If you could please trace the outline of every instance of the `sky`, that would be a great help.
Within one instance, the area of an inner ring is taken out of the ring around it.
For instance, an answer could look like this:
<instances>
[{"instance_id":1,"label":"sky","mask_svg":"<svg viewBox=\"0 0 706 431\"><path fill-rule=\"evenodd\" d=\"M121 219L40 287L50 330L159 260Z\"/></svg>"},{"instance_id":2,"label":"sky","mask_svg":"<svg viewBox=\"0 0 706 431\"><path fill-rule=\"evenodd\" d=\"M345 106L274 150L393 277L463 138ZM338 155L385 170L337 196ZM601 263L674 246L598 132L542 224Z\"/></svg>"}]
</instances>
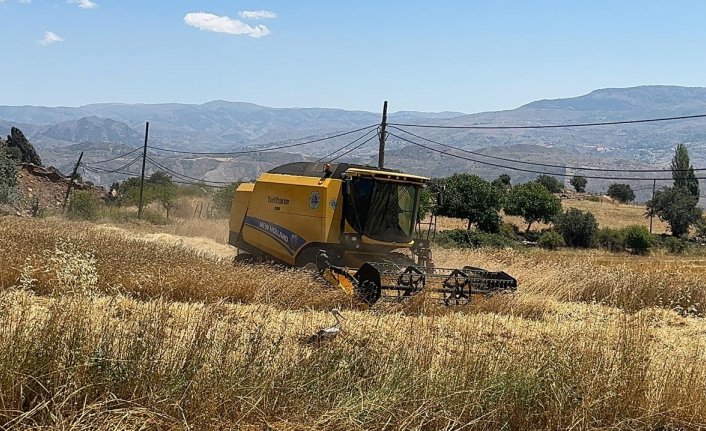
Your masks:
<instances>
[{"instance_id":1,"label":"sky","mask_svg":"<svg viewBox=\"0 0 706 431\"><path fill-rule=\"evenodd\" d=\"M511 109L534 100L578 96L599 88L656 84L706 87L706 25L706 1L680 1L415 1L177 0L0 0L0 105L76 106L101 102L138 103L202 103L213 100L245 101L273 107L326 107L379 111L384 99L389 101L391 111L407 110L476 112Z\"/></svg>"}]
</instances>

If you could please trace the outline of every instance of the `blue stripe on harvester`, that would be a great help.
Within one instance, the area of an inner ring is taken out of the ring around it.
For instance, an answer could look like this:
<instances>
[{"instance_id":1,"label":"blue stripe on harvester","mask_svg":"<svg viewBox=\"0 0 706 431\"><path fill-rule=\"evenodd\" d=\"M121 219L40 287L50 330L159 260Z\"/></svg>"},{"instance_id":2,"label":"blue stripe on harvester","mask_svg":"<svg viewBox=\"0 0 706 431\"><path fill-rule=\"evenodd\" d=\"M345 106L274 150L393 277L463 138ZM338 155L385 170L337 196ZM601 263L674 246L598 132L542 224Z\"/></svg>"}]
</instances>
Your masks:
<instances>
[{"instance_id":1,"label":"blue stripe on harvester","mask_svg":"<svg viewBox=\"0 0 706 431\"><path fill-rule=\"evenodd\" d=\"M307 243L306 241L296 234L282 227L272 223L250 216L245 216L245 225L249 226L266 234L279 242L282 246L286 248L290 255L292 255Z\"/></svg>"}]
</instances>

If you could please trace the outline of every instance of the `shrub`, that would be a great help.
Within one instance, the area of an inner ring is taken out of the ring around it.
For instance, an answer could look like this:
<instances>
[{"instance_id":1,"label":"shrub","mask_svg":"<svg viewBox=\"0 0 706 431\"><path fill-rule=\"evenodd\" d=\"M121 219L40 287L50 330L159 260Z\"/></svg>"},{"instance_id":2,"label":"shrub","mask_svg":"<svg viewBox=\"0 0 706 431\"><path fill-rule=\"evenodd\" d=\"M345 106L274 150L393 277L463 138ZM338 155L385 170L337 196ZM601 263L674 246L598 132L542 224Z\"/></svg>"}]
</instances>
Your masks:
<instances>
[{"instance_id":1,"label":"shrub","mask_svg":"<svg viewBox=\"0 0 706 431\"><path fill-rule=\"evenodd\" d=\"M680 254L686 251L689 247L689 243L682 239L671 236L664 239L663 246L671 253L676 254Z\"/></svg>"},{"instance_id":2,"label":"shrub","mask_svg":"<svg viewBox=\"0 0 706 431\"><path fill-rule=\"evenodd\" d=\"M238 182L234 182L225 187L218 190L213 194L213 200L214 206L217 211L223 215L226 215L230 213L232 201L235 192L240 183Z\"/></svg>"},{"instance_id":3,"label":"shrub","mask_svg":"<svg viewBox=\"0 0 706 431\"><path fill-rule=\"evenodd\" d=\"M565 243L563 237L555 231L549 231L542 233L538 240L538 245L543 248L553 250L565 246Z\"/></svg>"},{"instance_id":4,"label":"shrub","mask_svg":"<svg viewBox=\"0 0 706 431\"><path fill-rule=\"evenodd\" d=\"M516 242L500 234L495 234L477 231L472 231L464 229L454 229L454 230L440 231L436 236L435 242L444 247L475 248L485 247L500 248L511 247L517 245Z\"/></svg>"},{"instance_id":5,"label":"shrub","mask_svg":"<svg viewBox=\"0 0 706 431\"><path fill-rule=\"evenodd\" d=\"M170 223L168 219L166 218L160 213L156 211L145 209L142 214L142 219L153 225L165 225Z\"/></svg>"},{"instance_id":6,"label":"shrub","mask_svg":"<svg viewBox=\"0 0 706 431\"><path fill-rule=\"evenodd\" d=\"M573 247L581 247L585 248L589 247L594 243L594 239L598 230L598 224L592 213L581 211L575 208L570 208L559 218L556 224L556 229L564 238L566 245Z\"/></svg>"},{"instance_id":7,"label":"shrub","mask_svg":"<svg viewBox=\"0 0 706 431\"><path fill-rule=\"evenodd\" d=\"M625 238L624 231L620 229L604 228L598 230L596 237L595 245L601 248L611 251L623 251L625 247Z\"/></svg>"},{"instance_id":8,"label":"shrub","mask_svg":"<svg viewBox=\"0 0 706 431\"><path fill-rule=\"evenodd\" d=\"M625 238L625 246L634 254L647 254L653 243L652 236L649 231L645 226L641 226L633 225L634 226L629 226L623 229L623 234Z\"/></svg>"},{"instance_id":9,"label":"shrub","mask_svg":"<svg viewBox=\"0 0 706 431\"><path fill-rule=\"evenodd\" d=\"M515 225L511 223L507 222L502 222L500 226L500 234L511 240L519 240L520 236L519 228Z\"/></svg>"},{"instance_id":10,"label":"shrub","mask_svg":"<svg viewBox=\"0 0 706 431\"><path fill-rule=\"evenodd\" d=\"M17 174L18 166L17 161L10 156L5 148L6 148L0 141L0 203L4 203L12 201L15 196L15 189L17 182Z\"/></svg>"},{"instance_id":11,"label":"shrub","mask_svg":"<svg viewBox=\"0 0 706 431\"><path fill-rule=\"evenodd\" d=\"M94 194L89 191L77 191L72 194L68 208L68 216L72 219L95 220L100 216L100 201Z\"/></svg>"}]
</instances>

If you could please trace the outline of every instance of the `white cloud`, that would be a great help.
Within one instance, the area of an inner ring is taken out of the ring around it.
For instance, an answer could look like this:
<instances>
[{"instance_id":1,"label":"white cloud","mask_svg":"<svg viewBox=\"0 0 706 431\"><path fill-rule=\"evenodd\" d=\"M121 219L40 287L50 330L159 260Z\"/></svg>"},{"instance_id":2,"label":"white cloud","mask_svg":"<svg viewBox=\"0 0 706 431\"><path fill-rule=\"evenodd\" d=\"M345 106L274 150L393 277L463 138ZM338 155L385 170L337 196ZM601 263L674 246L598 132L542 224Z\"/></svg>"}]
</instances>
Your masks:
<instances>
[{"instance_id":1,"label":"white cloud","mask_svg":"<svg viewBox=\"0 0 706 431\"><path fill-rule=\"evenodd\" d=\"M273 12L265 10L255 10L253 11L243 11L239 12L239 16L244 19L250 19L254 20L263 19L272 19L277 18L277 14Z\"/></svg>"},{"instance_id":2,"label":"white cloud","mask_svg":"<svg viewBox=\"0 0 706 431\"><path fill-rule=\"evenodd\" d=\"M184 22L188 25L204 31L207 31L237 35L246 35L255 38L259 38L270 34L269 29L264 25L257 25L253 26L246 24L239 20L231 18L227 16L219 16L209 13L201 12L187 13L184 18Z\"/></svg>"},{"instance_id":3,"label":"white cloud","mask_svg":"<svg viewBox=\"0 0 706 431\"><path fill-rule=\"evenodd\" d=\"M40 41L39 39L39 43L44 46L59 42L63 42L64 40L65 39L55 33L50 31L45 31L44 36Z\"/></svg>"},{"instance_id":4,"label":"white cloud","mask_svg":"<svg viewBox=\"0 0 706 431\"><path fill-rule=\"evenodd\" d=\"M91 0L67 0L67 3L71 4L75 4L79 7L83 9L93 9L97 7L97 3L96 3Z\"/></svg>"},{"instance_id":5,"label":"white cloud","mask_svg":"<svg viewBox=\"0 0 706 431\"><path fill-rule=\"evenodd\" d=\"M32 3L32 0L18 0L18 3L23 4L28 4Z\"/></svg>"}]
</instances>

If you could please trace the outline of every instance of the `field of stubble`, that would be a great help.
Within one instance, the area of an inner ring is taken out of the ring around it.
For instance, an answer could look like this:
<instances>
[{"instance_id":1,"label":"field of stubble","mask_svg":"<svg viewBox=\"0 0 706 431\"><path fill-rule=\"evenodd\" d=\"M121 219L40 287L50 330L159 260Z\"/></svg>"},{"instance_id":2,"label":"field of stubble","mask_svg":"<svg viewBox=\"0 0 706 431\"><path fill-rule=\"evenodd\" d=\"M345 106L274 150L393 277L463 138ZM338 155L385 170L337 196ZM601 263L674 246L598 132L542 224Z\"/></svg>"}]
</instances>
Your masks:
<instances>
[{"instance_id":1,"label":"field of stubble","mask_svg":"<svg viewBox=\"0 0 706 431\"><path fill-rule=\"evenodd\" d=\"M505 270L520 280L520 291L467 306L447 308L422 295L402 304L381 303L366 311L339 292L323 288L307 273L264 266L232 266L230 248L207 239L64 221L0 218L0 429L550 429L697 429L706 427L706 294L706 260L697 258L665 256L636 257L595 251L487 250L436 250L436 264L446 266L472 265ZM341 336L329 343L311 346L302 340L331 322L327 309L338 306L346 318Z\"/></svg>"}]
</instances>

